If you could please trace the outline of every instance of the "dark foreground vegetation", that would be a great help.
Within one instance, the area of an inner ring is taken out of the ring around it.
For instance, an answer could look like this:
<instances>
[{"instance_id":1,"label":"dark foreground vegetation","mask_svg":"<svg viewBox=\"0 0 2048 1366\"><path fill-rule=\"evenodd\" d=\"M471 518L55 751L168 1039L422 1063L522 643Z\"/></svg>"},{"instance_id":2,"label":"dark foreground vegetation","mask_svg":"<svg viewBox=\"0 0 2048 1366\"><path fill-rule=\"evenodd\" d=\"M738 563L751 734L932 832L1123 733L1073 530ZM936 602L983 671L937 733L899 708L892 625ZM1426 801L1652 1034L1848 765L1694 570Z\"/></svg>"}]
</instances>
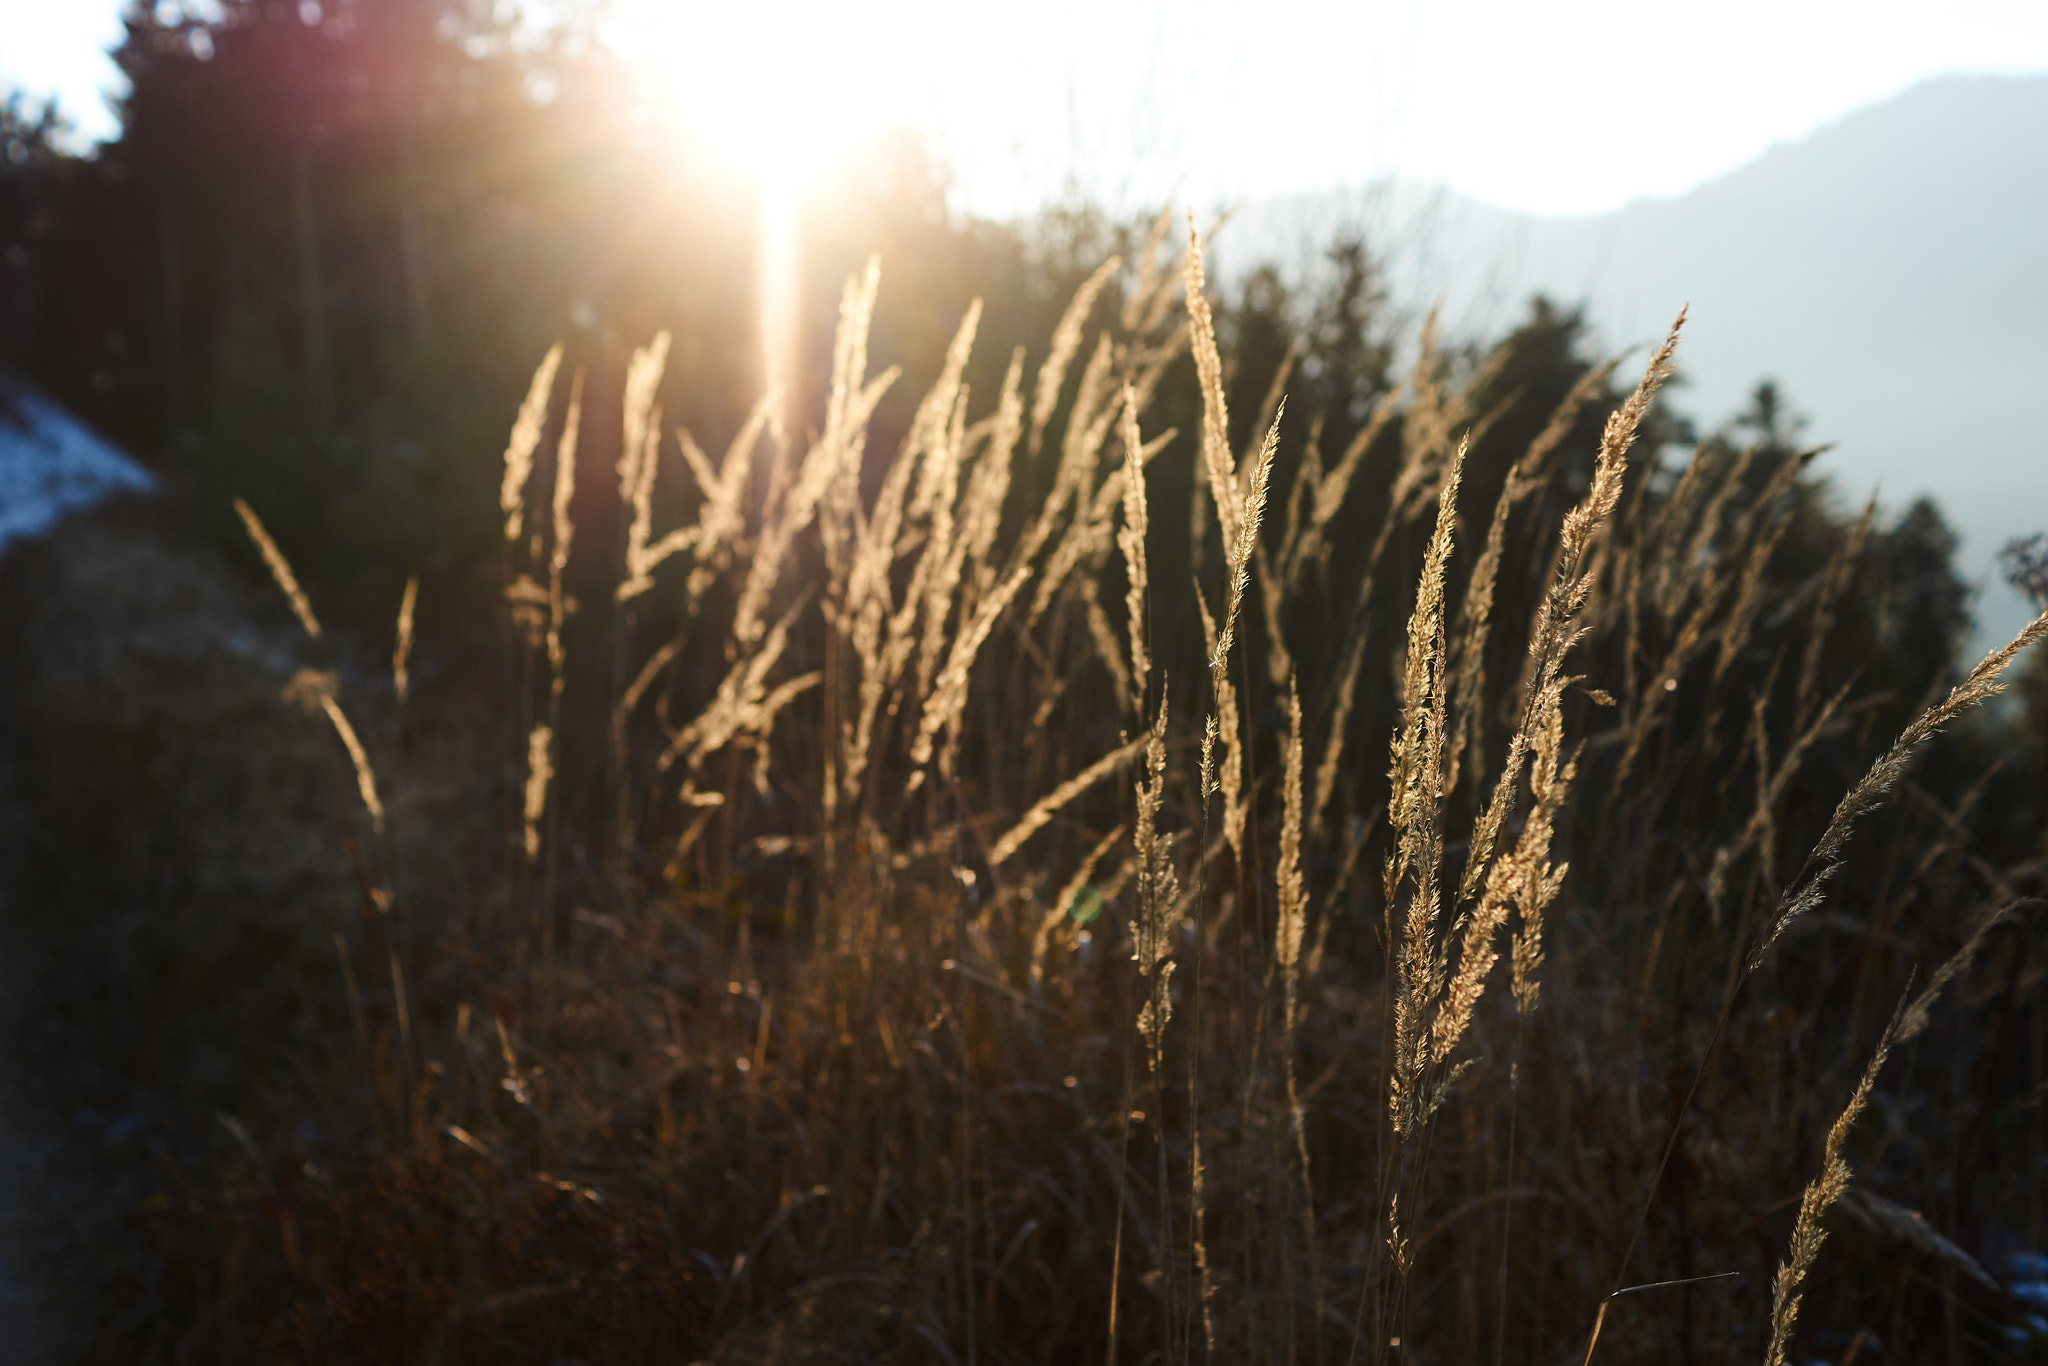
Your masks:
<instances>
[{"instance_id":1,"label":"dark foreground vegetation","mask_svg":"<svg viewBox=\"0 0 2048 1366\"><path fill-rule=\"evenodd\" d=\"M9 1055L52 1317L78 1361L1553 1361L1604 1360L2021 1360L2048 1349L2041 1286L2048 675L2041 647L1959 660L1970 605L1937 510L1844 504L1773 389L1731 430L1698 437L1663 403L1668 351L1597 358L1571 314L1538 302L1510 336L1456 346L1387 313L1365 248L1341 242L1306 289L1257 272L1213 298L1188 227L1070 210L1015 228L960 220L914 146L887 148L837 186L832 231L811 233L792 386L759 395L751 226L697 181L635 175L631 138L599 134L597 54L513 52L417 6L359 4L341 29L250 4L213 27L138 27L128 132L94 162L25 154L45 252L12 358L157 459L172 496L82 522L0 565ZM256 119L232 101L283 62L312 113ZM230 140L217 180L169 169L194 126ZM167 273L75 290L64 253ZM141 224L160 250L137 258L93 239ZM2039 545L2008 561L2047 607Z\"/></svg>"}]
</instances>

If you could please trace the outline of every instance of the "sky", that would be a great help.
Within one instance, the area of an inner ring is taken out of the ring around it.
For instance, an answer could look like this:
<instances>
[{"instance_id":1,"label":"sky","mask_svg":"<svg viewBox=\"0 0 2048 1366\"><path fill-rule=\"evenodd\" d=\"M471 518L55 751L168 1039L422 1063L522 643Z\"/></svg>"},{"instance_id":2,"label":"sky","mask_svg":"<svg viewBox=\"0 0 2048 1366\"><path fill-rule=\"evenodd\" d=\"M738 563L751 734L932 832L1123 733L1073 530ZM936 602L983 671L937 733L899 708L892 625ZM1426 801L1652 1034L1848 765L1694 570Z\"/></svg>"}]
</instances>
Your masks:
<instances>
[{"instance_id":1,"label":"sky","mask_svg":"<svg viewBox=\"0 0 2048 1366\"><path fill-rule=\"evenodd\" d=\"M1038 0L1028 5L952 0L865 0L861 3L691 3L687 0L609 0L608 33L641 62L649 87L741 161L769 159L799 168L888 123L923 126L951 163L965 204L987 212L1019 211L1077 176L1098 197L1137 204L1175 193L1203 201L1367 180L1388 173L1443 184L1493 204L1541 214L1587 214L1685 190L1846 113L1939 74L2048 71L2048 4L2038 0L1947 0L1938 6L1874 0L1744 0L1646 5L1637 0L1354 0L1174 0ZM54 95L85 139L113 131L106 95L121 84L104 51L118 38L122 0L0 0L0 80L37 96Z\"/></svg>"}]
</instances>

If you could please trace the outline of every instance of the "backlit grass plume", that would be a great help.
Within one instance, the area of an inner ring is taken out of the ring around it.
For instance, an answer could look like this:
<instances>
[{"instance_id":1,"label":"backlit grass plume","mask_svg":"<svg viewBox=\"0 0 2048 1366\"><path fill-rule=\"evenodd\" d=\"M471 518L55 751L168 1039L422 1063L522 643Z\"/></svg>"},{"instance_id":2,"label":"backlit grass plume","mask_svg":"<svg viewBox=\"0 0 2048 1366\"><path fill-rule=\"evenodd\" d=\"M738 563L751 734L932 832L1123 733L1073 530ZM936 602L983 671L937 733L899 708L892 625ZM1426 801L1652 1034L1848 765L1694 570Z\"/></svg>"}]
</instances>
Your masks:
<instances>
[{"instance_id":1,"label":"backlit grass plume","mask_svg":"<svg viewBox=\"0 0 2048 1366\"><path fill-rule=\"evenodd\" d=\"M2039 852L2026 842L2028 744L1984 703L2048 632L2046 616L1966 672L1921 657L1931 571L1903 530L1819 496L1808 451L1717 434L1681 454L1662 409L1684 313L1626 393L1549 310L1501 346L1469 344L1430 321L1399 351L1347 305L1260 313L1253 286L1208 277L1203 239L1166 217L1116 226L1031 303L1046 334L1012 338L1015 299L906 290L901 314L870 260L778 392L697 404L702 337L593 339L584 369L551 349L520 406L498 475L504 662L497 702L435 633L472 591L445 574L415 643L416 580L407 586L386 694L338 700L354 667L251 508L235 507L320 659L289 691L339 735L377 842L350 840L364 893L330 1017L347 1028L314 1140L280 1133L281 1173L224 1198L234 1255L293 1360L492 1360L513 1345L551 1360L1262 1361L1789 1359L1794 1326L1876 1333L1901 1360L1941 1357L1950 1305L1897 1267L1962 1247L1974 1226L2027 1229L2037 1188L1977 1154L2032 1152L2042 1021ZM1901 1246L1826 1245L1841 1275L1814 1277L1828 1211L1868 1209ZM1852 1126L1875 1107L1896 1127L1850 1188ZM1868 1050L1872 1016L1921 963L1938 965ZM1944 729L1943 765L1910 766ZM1867 865L1850 841L1885 832Z\"/></svg>"}]
</instances>

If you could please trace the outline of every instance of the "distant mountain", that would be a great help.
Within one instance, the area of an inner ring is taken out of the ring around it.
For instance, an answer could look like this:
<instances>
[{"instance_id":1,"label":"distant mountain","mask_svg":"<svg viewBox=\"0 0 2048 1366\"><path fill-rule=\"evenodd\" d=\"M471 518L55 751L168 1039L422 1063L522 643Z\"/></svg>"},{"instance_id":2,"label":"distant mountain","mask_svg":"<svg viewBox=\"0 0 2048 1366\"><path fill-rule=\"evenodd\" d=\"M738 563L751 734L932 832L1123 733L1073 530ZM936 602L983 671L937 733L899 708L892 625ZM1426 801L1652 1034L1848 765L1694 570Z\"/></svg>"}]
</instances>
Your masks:
<instances>
[{"instance_id":1,"label":"distant mountain","mask_svg":"<svg viewBox=\"0 0 2048 1366\"><path fill-rule=\"evenodd\" d=\"M2048 76L1935 80L1850 115L1685 194L1591 217L1541 218L1484 205L1443 189L1396 182L1260 201L1244 207L1218 238L1224 268L1270 257L1296 267L1337 227L1357 226L1387 259L1396 299L1412 308L1440 298L1453 334L1493 334L1512 322L1535 291L1584 305L1604 344L1621 346L1659 336L1681 304L1690 302L1679 403L1707 428L1733 413L1757 379L1773 377L1809 420L1808 438L1839 443L1822 463L1842 496L1859 500L1874 486L1893 509L1922 491L1935 494L1964 539L1963 565L1986 589L1979 603L1980 631L2004 638L2026 617L2021 601L1998 579L1991 561L2008 537L2048 528Z\"/></svg>"}]
</instances>

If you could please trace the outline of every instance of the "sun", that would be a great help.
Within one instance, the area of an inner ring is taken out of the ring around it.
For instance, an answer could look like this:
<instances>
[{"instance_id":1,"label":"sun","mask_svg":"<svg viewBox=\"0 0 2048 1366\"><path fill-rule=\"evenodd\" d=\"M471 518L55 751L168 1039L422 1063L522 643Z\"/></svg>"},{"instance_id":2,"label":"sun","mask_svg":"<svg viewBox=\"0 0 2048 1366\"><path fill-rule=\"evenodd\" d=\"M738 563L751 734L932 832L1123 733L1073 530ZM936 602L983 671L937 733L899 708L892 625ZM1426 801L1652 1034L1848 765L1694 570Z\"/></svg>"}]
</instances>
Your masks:
<instances>
[{"instance_id":1,"label":"sun","mask_svg":"<svg viewBox=\"0 0 2048 1366\"><path fill-rule=\"evenodd\" d=\"M663 114L773 196L790 196L812 183L889 125L910 118L908 68L899 24L877 24L857 6L793 3L677 3L673 0L618 0L613 9L617 47L638 70L649 99Z\"/></svg>"},{"instance_id":2,"label":"sun","mask_svg":"<svg viewBox=\"0 0 2048 1366\"><path fill-rule=\"evenodd\" d=\"M609 41L638 70L645 95L662 116L755 184L759 191L761 383L787 403L793 366L801 231L799 205L823 177L892 125L917 122L920 83L935 67L938 48L957 27L944 11L921 0L891 4L879 18L871 7L801 3L699 3L689 0L613 0Z\"/></svg>"}]
</instances>

